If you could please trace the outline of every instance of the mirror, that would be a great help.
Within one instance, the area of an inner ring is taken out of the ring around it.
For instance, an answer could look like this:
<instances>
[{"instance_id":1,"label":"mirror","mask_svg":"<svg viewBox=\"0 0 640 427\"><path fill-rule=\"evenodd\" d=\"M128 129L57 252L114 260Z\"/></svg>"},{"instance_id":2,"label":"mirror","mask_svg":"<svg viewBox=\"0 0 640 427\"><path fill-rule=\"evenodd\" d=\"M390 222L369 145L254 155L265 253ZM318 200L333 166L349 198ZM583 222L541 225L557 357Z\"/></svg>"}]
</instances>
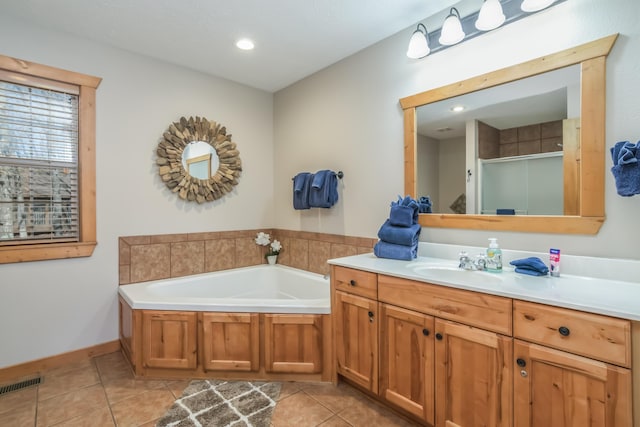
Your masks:
<instances>
[{"instance_id":1,"label":"mirror","mask_svg":"<svg viewBox=\"0 0 640 427\"><path fill-rule=\"evenodd\" d=\"M437 227L555 233L596 234L604 221L605 84L606 58L617 38L615 34L592 42L516 65L401 99L400 103L404 111L405 183L405 193L415 197L424 195L417 192L418 174L418 163L417 108L439 102L474 93L482 94L482 90L499 86L575 65L580 70L579 105L580 129L575 138L577 142L574 150L563 149L563 177L564 211L562 215L541 214L533 215L463 214L443 213L421 214L419 221L423 226ZM480 206L472 194L464 203L467 207ZM477 161L465 151L465 166ZM473 127L467 122L465 127ZM569 167L567 162L575 166Z\"/></svg>"},{"instance_id":2,"label":"mirror","mask_svg":"<svg viewBox=\"0 0 640 427\"><path fill-rule=\"evenodd\" d=\"M416 188L418 196L429 195L432 202L433 212L440 213L495 214L500 208L503 213L509 208L517 215L562 215L569 211L569 204L578 193L578 189L567 189L567 204L564 200L563 171L563 151L573 150L577 145L580 109L580 66L574 65L516 81L420 106L416 110L417 152L417 173ZM456 203L462 195L464 203Z\"/></svg>"},{"instance_id":3,"label":"mirror","mask_svg":"<svg viewBox=\"0 0 640 427\"><path fill-rule=\"evenodd\" d=\"M218 199L231 191L238 181L242 168L236 144L231 141L232 134L227 134L227 129L214 121L198 117L181 117L179 121L172 123L163 134L163 138L156 149L157 158L156 162L159 167L159 173L168 188L182 199L202 203Z\"/></svg>"}]
</instances>

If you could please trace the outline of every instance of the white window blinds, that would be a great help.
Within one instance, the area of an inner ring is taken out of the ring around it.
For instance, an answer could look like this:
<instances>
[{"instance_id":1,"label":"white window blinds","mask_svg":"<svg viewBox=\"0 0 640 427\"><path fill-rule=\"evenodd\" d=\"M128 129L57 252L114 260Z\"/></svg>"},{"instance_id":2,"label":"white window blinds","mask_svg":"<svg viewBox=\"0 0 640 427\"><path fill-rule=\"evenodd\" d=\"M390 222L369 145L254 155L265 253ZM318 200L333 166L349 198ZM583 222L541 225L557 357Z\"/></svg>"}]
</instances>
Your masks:
<instances>
[{"instance_id":1,"label":"white window blinds","mask_svg":"<svg viewBox=\"0 0 640 427\"><path fill-rule=\"evenodd\" d=\"M78 183L77 179L78 165L78 94L22 85L0 80L0 245L51 242L71 242L79 240Z\"/></svg>"}]
</instances>

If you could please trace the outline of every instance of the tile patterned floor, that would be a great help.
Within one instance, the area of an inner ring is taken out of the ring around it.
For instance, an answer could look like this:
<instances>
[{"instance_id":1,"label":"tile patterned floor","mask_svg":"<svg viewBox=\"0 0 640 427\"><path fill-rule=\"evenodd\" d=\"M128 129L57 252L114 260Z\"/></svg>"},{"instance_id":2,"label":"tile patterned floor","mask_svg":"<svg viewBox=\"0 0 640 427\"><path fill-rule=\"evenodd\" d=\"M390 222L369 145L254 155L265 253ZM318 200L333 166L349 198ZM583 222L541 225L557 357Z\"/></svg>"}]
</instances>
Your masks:
<instances>
[{"instance_id":1,"label":"tile patterned floor","mask_svg":"<svg viewBox=\"0 0 640 427\"><path fill-rule=\"evenodd\" d=\"M117 352L60 367L42 373L44 380L40 385L5 394L0 396L0 426L25 427L59 426L64 427L153 427L188 385L189 381L136 380L121 353ZM336 387L331 384L284 382L272 420L272 427L350 427L408 427L416 425L403 419L374 402L352 387L341 383Z\"/></svg>"}]
</instances>

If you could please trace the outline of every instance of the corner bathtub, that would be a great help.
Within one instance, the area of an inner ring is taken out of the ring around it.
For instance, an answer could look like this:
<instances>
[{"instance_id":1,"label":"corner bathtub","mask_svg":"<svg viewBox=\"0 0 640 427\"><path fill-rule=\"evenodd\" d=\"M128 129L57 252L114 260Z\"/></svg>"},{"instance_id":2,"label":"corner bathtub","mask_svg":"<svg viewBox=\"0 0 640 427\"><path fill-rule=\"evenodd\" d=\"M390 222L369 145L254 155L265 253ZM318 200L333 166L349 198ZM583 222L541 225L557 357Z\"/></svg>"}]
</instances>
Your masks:
<instances>
[{"instance_id":1,"label":"corner bathtub","mask_svg":"<svg viewBox=\"0 0 640 427\"><path fill-rule=\"evenodd\" d=\"M330 314L330 280L322 275L279 265L259 265L177 278L151 281L119 286L119 293L132 309L225 312Z\"/></svg>"}]
</instances>

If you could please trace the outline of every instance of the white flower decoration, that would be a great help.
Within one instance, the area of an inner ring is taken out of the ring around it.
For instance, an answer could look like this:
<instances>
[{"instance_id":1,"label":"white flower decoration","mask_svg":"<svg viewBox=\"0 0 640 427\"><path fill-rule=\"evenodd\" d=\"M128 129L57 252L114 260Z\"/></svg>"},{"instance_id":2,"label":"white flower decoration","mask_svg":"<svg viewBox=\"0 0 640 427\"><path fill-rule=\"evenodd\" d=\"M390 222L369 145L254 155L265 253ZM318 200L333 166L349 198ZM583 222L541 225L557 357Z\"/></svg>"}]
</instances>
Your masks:
<instances>
[{"instance_id":1,"label":"white flower decoration","mask_svg":"<svg viewBox=\"0 0 640 427\"><path fill-rule=\"evenodd\" d=\"M255 240L256 244L263 246L269 245L270 241L270 237L269 233L259 232L256 237Z\"/></svg>"}]
</instances>

